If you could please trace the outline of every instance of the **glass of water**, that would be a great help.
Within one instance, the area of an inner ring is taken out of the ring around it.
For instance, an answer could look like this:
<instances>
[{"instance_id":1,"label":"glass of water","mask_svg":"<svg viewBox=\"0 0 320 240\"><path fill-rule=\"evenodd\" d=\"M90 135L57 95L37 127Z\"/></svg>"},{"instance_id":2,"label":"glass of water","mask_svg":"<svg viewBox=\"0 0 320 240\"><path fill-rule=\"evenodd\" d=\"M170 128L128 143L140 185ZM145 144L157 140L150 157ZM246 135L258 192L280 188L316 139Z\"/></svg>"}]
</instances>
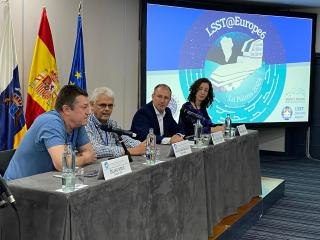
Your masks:
<instances>
[{"instance_id":1,"label":"glass of water","mask_svg":"<svg viewBox=\"0 0 320 240\"><path fill-rule=\"evenodd\" d=\"M160 145L156 145L155 152L155 158L156 162L160 160L161 153L160 150Z\"/></svg>"},{"instance_id":2,"label":"glass of water","mask_svg":"<svg viewBox=\"0 0 320 240\"><path fill-rule=\"evenodd\" d=\"M204 146L208 146L210 143L211 138L211 134L202 134L202 141Z\"/></svg>"},{"instance_id":3,"label":"glass of water","mask_svg":"<svg viewBox=\"0 0 320 240\"><path fill-rule=\"evenodd\" d=\"M85 184L84 169L85 168L80 167L76 167L75 173L76 179L76 185L83 185Z\"/></svg>"}]
</instances>

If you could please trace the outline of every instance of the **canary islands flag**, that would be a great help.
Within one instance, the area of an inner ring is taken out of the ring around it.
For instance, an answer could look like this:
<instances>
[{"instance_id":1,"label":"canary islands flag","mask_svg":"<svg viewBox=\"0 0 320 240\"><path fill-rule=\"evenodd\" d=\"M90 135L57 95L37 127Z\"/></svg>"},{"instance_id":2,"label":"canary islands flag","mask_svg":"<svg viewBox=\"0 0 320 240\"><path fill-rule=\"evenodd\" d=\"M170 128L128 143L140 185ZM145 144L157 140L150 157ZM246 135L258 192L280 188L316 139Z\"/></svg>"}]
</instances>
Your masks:
<instances>
[{"instance_id":1,"label":"canary islands flag","mask_svg":"<svg viewBox=\"0 0 320 240\"><path fill-rule=\"evenodd\" d=\"M86 90L86 81L85 70L84 51L83 44L82 23L81 16L79 13L78 17L77 30L77 36L75 46L73 59L72 66L69 79L69 84L76 85L83 89L84 90Z\"/></svg>"},{"instance_id":2,"label":"canary islands flag","mask_svg":"<svg viewBox=\"0 0 320 240\"><path fill-rule=\"evenodd\" d=\"M4 28L3 37L0 50L0 84L0 151L15 148L17 148L26 130L25 119L23 111L23 104L19 79L18 69L15 45L12 24L10 16L9 2L3 2L0 4L4 4L4 22L3 20Z\"/></svg>"},{"instance_id":3,"label":"canary islands flag","mask_svg":"<svg viewBox=\"0 0 320 240\"><path fill-rule=\"evenodd\" d=\"M57 96L60 89L60 85L58 79L58 73L56 63L54 48L51 31L47 17L46 9L43 8L41 21L39 30L38 35L36 41L34 53L30 72L29 76L28 91L26 111L26 120L27 126L29 129L36 117L45 112L52 110L54 107Z\"/></svg>"}]
</instances>

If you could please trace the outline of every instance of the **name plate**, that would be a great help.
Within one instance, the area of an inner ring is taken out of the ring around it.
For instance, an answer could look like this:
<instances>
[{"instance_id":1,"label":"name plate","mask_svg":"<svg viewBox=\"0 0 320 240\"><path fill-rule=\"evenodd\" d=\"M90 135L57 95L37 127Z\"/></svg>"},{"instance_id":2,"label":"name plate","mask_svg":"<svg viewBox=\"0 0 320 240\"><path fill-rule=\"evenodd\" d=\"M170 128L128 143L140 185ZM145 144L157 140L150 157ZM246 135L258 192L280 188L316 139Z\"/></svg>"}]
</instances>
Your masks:
<instances>
[{"instance_id":1,"label":"name plate","mask_svg":"<svg viewBox=\"0 0 320 240\"><path fill-rule=\"evenodd\" d=\"M211 133L211 136L213 144L215 145L225 142L224 138L223 133L222 131L218 131L218 132Z\"/></svg>"},{"instance_id":2,"label":"name plate","mask_svg":"<svg viewBox=\"0 0 320 240\"><path fill-rule=\"evenodd\" d=\"M242 136L248 134L248 132L246 128L245 124L241 124L243 125L238 125L237 128L240 136Z\"/></svg>"},{"instance_id":3,"label":"name plate","mask_svg":"<svg viewBox=\"0 0 320 240\"><path fill-rule=\"evenodd\" d=\"M169 156L173 156L178 157L186 155L192 153L192 152L189 141L187 140L179 142L178 142L171 145L168 155Z\"/></svg>"},{"instance_id":4,"label":"name plate","mask_svg":"<svg viewBox=\"0 0 320 240\"><path fill-rule=\"evenodd\" d=\"M129 163L129 160L127 155L121 157L101 162L104 178L106 180L112 179L119 176L132 172L131 167Z\"/></svg>"}]
</instances>

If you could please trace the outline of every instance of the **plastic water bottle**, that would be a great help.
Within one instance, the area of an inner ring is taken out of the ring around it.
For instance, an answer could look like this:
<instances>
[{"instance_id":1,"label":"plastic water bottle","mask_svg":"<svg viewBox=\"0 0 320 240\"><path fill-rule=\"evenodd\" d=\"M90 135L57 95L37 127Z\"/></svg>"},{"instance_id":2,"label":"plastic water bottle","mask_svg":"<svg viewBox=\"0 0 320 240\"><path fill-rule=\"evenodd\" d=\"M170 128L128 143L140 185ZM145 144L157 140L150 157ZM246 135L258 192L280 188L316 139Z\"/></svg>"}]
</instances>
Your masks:
<instances>
[{"instance_id":1,"label":"plastic water bottle","mask_svg":"<svg viewBox=\"0 0 320 240\"><path fill-rule=\"evenodd\" d=\"M202 135L203 127L200 121L200 119L197 119L197 121L194 125L194 136L195 146L201 146L202 144Z\"/></svg>"},{"instance_id":2,"label":"plastic water bottle","mask_svg":"<svg viewBox=\"0 0 320 240\"><path fill-rule=\"evenodd\" d=\"M147 164L151 165L155 164L156 148L156 137L153 131L153 128L150 128L149 130L149 134L147 135L146 144L146 160Z\"/></svg>"},{"instance_id":3,"label":"plastic water bottle","mask_svg":"<svg viewBox=\"0 0 320 240\"><path fill-rule=\"evenodd\" d=\"M69 145L65 145L64 151L62 157L62 190L65 192L71 192L75 190L76 176L75 172L76 168L75 169L76 163L76 157L71 145L67 144Z\"/></svg>"},{"instance_id":4,"label":"plastic water bottle","mask_svg":"<svg viewBox=\"0 0 320 240\"><path fill-rule=\"evenodd\" d=\"M230 138L231 136L231 128L232 120L231 122L230 114L227 114L225 121L225 134L227 138Z\"/></svg>"}]
</instances>

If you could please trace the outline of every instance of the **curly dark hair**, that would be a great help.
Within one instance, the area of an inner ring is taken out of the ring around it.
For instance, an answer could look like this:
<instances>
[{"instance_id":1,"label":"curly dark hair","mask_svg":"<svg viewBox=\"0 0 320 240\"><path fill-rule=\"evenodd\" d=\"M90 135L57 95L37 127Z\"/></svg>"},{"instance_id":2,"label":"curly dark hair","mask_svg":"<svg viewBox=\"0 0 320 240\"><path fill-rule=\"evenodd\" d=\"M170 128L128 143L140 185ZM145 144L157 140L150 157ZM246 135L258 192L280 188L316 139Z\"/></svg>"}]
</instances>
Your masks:
<instances>
[{"instance_id":1,"label":"curly dark hair","mask_svg":"<svg viewBox=\"0 0 320 240\"><path fill-rule=\"evenodd\" d=\"M209 108L214 100L214 96L212 84L210 80L206 78L201 78L197 80L190 86L189 91L188 101L191 102L195 102L196 98L196 94L198 91L202 83L207 83L209 86L208 96L201 102L201 108Z\"/></svg>"}]
</instances>

